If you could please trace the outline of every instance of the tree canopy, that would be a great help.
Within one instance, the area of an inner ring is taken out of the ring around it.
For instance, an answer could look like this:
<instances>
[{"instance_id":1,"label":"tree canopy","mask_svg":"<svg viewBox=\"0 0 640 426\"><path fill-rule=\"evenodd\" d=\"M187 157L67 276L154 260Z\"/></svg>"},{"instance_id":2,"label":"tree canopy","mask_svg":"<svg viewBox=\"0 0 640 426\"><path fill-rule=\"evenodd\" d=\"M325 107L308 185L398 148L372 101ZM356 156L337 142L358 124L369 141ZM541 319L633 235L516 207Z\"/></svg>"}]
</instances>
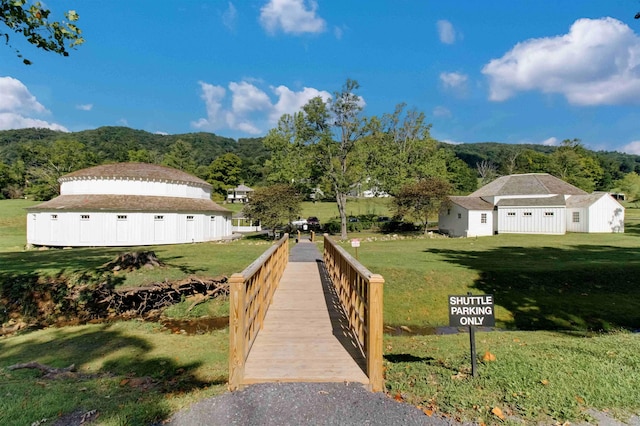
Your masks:
<instances>
[{"instance_id":1,"label":"tree canopy","mask_svg":"<svg viewBox=\"0 0 640 426\"><path fill-rule=\"evenodd\" d=\"M75 10L70 10L64 13L65 20L50 20L51 11L40 2L31 3L26 0L0 0L0 20L7 28L0 27L0 37L5 38L5 44L14 50L18 57L22 59L24 64L29 65L33 63L23 55L11 42L10 33L21 34L27 42L43 50L60 54L67 57L70 50L84 43L81 29L74 24L78 21L79 16Z\"/></svg>"}]
</instances>

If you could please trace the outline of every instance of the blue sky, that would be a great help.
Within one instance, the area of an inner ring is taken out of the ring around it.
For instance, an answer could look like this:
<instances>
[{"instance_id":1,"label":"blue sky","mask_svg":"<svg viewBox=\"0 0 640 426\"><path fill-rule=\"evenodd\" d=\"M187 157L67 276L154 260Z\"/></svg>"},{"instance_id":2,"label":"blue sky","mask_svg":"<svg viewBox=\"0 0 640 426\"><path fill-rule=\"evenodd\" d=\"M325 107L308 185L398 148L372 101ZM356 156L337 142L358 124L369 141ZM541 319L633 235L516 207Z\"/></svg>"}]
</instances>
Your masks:
<instances>
[{"instance_id":1,"label":"blue sky","mask_svg":"<svg viewBox=\"0 0 640 426\"><path fill-rule=\"evenodd\" d=\"M614 150L640 154L640 20L632 19L640 9L638 0L506 0L484 1L370 0L366 1L310 0L181 1L59 0L48 4L59 19L63 10L76 9L86 42L66 58L36 50L13 36L12 41L34 64L26 67L9 48L0 45L0 129L43 127L73 131L116 125L169 134L205 131L235 138L265 135L283 113L293 113L311 97L326 96L340 88L348 77L359 81L367 115L389 114L400 101L425 113L435 138L452 143L483 142L557 144L564 139L580 138L590 150Z\"/></svg>"}]
</instances>

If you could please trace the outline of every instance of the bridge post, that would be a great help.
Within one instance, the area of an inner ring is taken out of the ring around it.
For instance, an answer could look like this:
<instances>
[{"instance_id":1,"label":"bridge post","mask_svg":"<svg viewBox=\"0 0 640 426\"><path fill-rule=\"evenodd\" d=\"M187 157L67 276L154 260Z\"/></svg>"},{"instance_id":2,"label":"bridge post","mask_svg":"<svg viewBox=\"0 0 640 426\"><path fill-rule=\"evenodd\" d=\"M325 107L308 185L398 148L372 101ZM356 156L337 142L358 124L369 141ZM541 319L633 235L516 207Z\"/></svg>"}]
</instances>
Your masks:
<instances>
[{"instance_id":1,"label":"bridge post","mask_svg":"<svg viewBox=\"0 0 640 426\"><path fill-rule=\"evenodd\" d=\"M372 392L379 392L384 389L383 366L383 311L383 290L384 278L380 275L376 274L372 274L369 279L369 284L368 299L367 303L368 307L368 314L367 323L368 327L367 340L367 347L368 351L367 358L367 371L370 382L369 387Z\"/></svg>"},{"instance_id":2,"label":"bridge post","mask_svg":"<svg viewBox=\"0 0 640 426\"><path fill-rule=\"evenodd\" d=\"M232 391L240 388L244 377L244 369L246 360L245 347L245 295L246 291L245 287L244 276L240 273L236 273L231 276L229 280L230 313L229 320L229 388Z\"/></svg>"}]
</instances>

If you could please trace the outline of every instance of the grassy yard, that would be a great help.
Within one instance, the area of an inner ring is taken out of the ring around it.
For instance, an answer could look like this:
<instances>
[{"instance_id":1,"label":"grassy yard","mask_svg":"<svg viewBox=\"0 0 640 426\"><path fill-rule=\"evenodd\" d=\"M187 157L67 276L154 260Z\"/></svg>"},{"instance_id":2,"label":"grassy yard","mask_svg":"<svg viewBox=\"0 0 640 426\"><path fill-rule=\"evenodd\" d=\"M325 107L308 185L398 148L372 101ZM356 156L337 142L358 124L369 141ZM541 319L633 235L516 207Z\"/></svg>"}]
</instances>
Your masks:
<instances>
[{"instance_id":1,"label":"grassy yard","mask_svg":"<svg viewBox=\"0 0 640 426\"><path fill-rule=\"evenodd\" d=\"M221 393L226 390L227 372L228 332L224 330L204 335L191 335L172 334L156 324L131 321L118 323L47 329L0 340L0 425L27 425L46 419L45 425L53 424L60 416L97 410L99 415L97 425L149 425L165 419L172 413L200 399ZM8 370L6 366L35 360L49 366L62 368L75 363L80 377L52 380L42 379L39 371L30 369Z\"/></svg>"},{"instance_id":2,"label":"grassy yard","mask_svg":"<svg viewBox=\"0 0 640 426\"><path fill-rule=\"evenodd\" d=\"M511 331L476 333L479 358L488 352L496 358L479 362L478 377L471 378L468 335L384 336L386 386L391 397L422 407L426 413L482 423L543 424L590 419L589 409L604 410L618 417L640 412L640 334L626 331L640 329L640 209L627 208L626 234L543 236L504 235L474 239L409 238L364 234L358 254L360 261L372 271L385 277L384 323L414 329L448 324L446 295L470 292L495 294L497 326ZM192 336L172 334L155 324L133 321L108 324L46 329L0 339L0 424L21 425L78 411L99 410L98 424L148 424L167 418L170 414L194 401L224 391L227 378L227 330ZM10 211L22 213L23 201L0 201L0 284L17 275L71 273L94 268L114 258L122 249L87 249L24 251L24 222ZM122 285L131 285L188 274L219 275L240 271L268 247L267 243L245 240L227 244L202 244L151 247L169 266L163 269L122 275ZM63 368L74 362L84 377L68 380L44 380L33 370L6 370L10 364L33 361ZM336 215L334 203L305 204L304 216L318 216L322 222ZM353 214L387 214L381 199L353 204Z\"/></svg>"}]
</instances>

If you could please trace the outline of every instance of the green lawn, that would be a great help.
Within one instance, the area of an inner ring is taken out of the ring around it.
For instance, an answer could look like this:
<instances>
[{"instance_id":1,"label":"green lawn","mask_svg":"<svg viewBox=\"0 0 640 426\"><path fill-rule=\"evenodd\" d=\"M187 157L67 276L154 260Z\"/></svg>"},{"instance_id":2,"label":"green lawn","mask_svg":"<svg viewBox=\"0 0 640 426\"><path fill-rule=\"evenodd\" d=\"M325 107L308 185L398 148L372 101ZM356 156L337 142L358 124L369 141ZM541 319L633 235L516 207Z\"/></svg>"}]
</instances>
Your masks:
<instances>
[{"instance_id":1,"label":"green lawn","mask_svg":"<svg viewBox=\"0 0 640 426\"><path fill-rule=\"evenodd\" d=\"M630 233L624 234L569 234L561 236L525 235L502 235L472 239L427 238L378 241L362 240L359 250L359 259L368 269L385 277L385 323L393 325L422 326L439 326L448 324L447 298L449 294L483 293L495 295L497 327L526 330L608 330L620 328L640 329L640 288L637 284L640 273L640 234ZM349 243L343 243L344 248L354 253Z\"/></svg>"},{"instance_id":2,"label":"green lawn","mask_svg":"<svg viewBox=\"0 0 640 426\"><path fill-rule=\"evenodd\" d=\"M396 237L365 233L358 253L360 261L372 271L385 277L384 323L412 328L447 325L447 295L469 292L495 294L497 326L514 331L477 332L478 357L489 351L496 361L480 362L476 379L471 377L468 335L384 336L386 387L391 396L422 407L428 412L481 423L548 424L589 419L588 409L606 410L617 417L640 412L640 387L638 383L640 335L623 329L640 329L640 261L640 209L627 208L626 234L543 236L503 235L473 239ZM99 424L148 424L161 420L193 401L224 391L227 374L227 330L192 336L168 333L155 324L131 321L112 324L46 329L0 339L0 424L26 424L79 410L99 410ZM110 260L123 249L24 250L24 221L15 215L29 202L0 202L0 236L14 235L0 241L0 284L23 274L52 275L90 270ZM122 275L124 285L193 274L225 275L242 270L269 246L263 241L243 240L228 244L214 243L151 247L169 267ZM9 364L36 361L62 368L74 362L82 373L98 375L74 380L47 381L33 370L7 371ZM322 222L333 215L334 203L305 204L304 216L318 216ZM380 199L351 205L354 214L365 214L384 205ZM225 302L214 312L224 312ZM504 421L491 411L507 416ZM342 244L349 251L353 250L348 243Z\"/></svg>"}]
</instances>

